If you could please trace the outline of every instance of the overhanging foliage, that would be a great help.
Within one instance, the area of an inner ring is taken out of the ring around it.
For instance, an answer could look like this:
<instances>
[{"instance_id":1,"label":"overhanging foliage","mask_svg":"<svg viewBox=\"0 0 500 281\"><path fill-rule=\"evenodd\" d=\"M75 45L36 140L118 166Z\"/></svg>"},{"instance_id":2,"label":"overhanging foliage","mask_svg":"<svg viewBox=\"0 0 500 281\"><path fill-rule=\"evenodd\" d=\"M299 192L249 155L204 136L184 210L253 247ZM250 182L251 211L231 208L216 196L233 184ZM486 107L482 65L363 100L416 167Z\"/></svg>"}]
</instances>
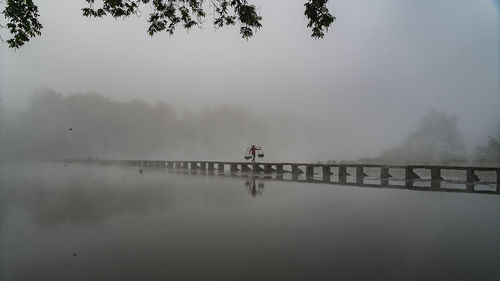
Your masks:
<instances>
[{"instance_id":1,"label":"overhanging foliage","mask_svg":"<svg viewBox=\"0 0 500 281\"><path fill-rule=\"evenodd\" d=\"M97 17L111 16L115 18L124 18L142 13L141 7L149 7L151 11L147 17L148 27L148 34L152 36L159 32L166 32L172 35L179 24L186 29L202 25L208 11L212 11L214 27L218 28L229 25L239 24L241 37L247 39L254 35L254 31L262 27L262 17L255 6L246 0L85 0L89 6L82 8L83 15L90 18ZM42 24L38 21L39 15L37 5L31 0L6 0L6 5L2 13L7 21L6 27L13 37L6 41L10 48L20 48L32 38L41 34ZM322 38L335 18L330 13L326 5L329 0L306 0L304 14L308 20L307 27L311 28L313 38Z\"/></svg>"}]
</instances>

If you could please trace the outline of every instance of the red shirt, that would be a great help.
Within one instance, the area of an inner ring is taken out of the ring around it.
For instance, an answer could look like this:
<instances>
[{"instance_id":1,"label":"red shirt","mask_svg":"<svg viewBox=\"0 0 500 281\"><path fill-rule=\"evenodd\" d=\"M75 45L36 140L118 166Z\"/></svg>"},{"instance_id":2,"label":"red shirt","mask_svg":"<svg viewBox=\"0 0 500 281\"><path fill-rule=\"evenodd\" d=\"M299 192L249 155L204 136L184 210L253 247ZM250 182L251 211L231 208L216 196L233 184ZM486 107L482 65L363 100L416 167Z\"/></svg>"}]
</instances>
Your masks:
<instances>
[{"instance_id":1,"label":"red shirt","mask_svg":"<svg viewBox=\"0 0 500 281\"><path fill-rule=\"evenodd\" d=\"M253 155L255 155L256 150L261 150L255 147L251 147L250 149L250 153Z\"/></svg>"}]
</instances>

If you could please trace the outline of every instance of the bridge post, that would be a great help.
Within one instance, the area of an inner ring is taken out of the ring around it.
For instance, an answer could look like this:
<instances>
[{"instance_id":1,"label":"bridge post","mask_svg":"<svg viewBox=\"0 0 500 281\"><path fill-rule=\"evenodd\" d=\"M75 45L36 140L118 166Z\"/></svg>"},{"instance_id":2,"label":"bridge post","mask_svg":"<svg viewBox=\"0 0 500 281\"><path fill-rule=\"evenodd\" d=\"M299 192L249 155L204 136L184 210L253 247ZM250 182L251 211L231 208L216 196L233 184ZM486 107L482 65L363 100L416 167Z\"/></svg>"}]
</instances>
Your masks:
<instances>
[{"instance_id":1,"label":"bridge post","mask_svg":"<svg viewBox=\"0 0 500 281\"><path fill-rule=\"evenodd\" d=\"M362 166L356 166L356 183L359 184L363 184L363 180L366 175L364 172L364 167Z\"/></svg>"},{"instance_id":2,"label":"bridge post","mask_svg":"<svg viewBox=\"0 0 500 281\"><path fill-rule=\"evenodd\" d=\"M281 164L276 164L276 173L281 174L283 173L283 165Z\"/></svg>"},{"instance_id":3,"label":"bridge post","mask_svg":"<svg viewBox=\"0 0 500 281\"><path fill-rule=\"evenodd\" d=\"M306 165L306 179L308 180L312 180L314 176L314 166L312 165Z\"/></svg>"},{"instance_id":4,"label":"bridge post","mask_svg":"<svg viewBox=\"0 0 500 281\"><path fill-rule=\"evenodd\" d=\"M300 169L299 169L297 164L293 164L291 165L292 173L293 174L301 174L304 172Z\"/></svg>"},{"instance_id":5,"label":"bridge post","mask_svg":"<svg viewBox=\"0 0 500 281\"><path fill-rule=\"evenodd\" d=\"M437 167L433 167L432 169L431 167L431 180L435 181L439 181L443 180L442 176L441 175L441 168Z\"/></svg>"},{"instance_id":6,"label":"bridge post","mask_svg":"<svg viewBox=\"0 0 500 281\"><path fill-rule=\"evenodd\" d=\"M496 182L497 184L496 189L496 193L500 194L500 169L496 169Z\"/></svg>"},{"instance_id":7,"label":"bridge post","mask_svg":"<svg viewBox=\"0 0 500 281\"><path fill-rule=\"evenodd\" d=\"M409 167L405 167L405 180L412 180L413 178L413 168Z\"/></svg>"},{"instance_id":8,"label":"bridge post","mask_svg":"<svg viewBox=\"0 0 500 281\"><path fill-rule=\"evenodd\" d=\"M340 175L346 176L350 174L347 173L347 167L345 166L340 166L338 168L339 172L339 176Z\"/></svg>"},{"instance_id":9,"label":"bridge post","mask_svg":"<svg viewBox=\"0 0 500 281\"><path fill-rule=\"evenodd\" d=\"M233 172L238 172L239 170L237 166L237 164L231 163L230 166L230 172L235 173Z\"/></svg>"},{"instance_id":10,"label":"bridge post","mask_svg":"<svg viewBox=\"0 0 500 281\"><path fill-rule=\"evenodd\" d=\"M330 168L332 167L328 166L323 166L322 169L322 173L323 181L330 181L330 180L332 173Z\"/></svg>"},{"instance_id":11,"label":"bridge post","mask_svg":"<svg viewBox=\"0 0 500 281\"><path fill-rule=\"evenodd\" d=\"M218 164L218 169L217 167L218 171L223 173L224 171L224 163L220 162Z\"/></svg>"},{"instance_id":12,"label":"bridge post","mask_svg":"<svg viewBox=\"0 0 500 281\"><path fill-rule=\"evenodd\" d=\"M405 168L405 179L407 180L411 180L419 178L419 176L413 171L413 167L408 166L406 167Z\"/></svg>"},{"instance_id":13,"label":"bridge post","mask_svg":"<svg viewBox=\"0 0 500 281\"><path fill-rule=\"evenodd\" d=\"M271 164L264 164L264 172L266 173L270 173L274 172L274 169L273 169Z\"/></svg>"},{"instance_id":14,"label":"bridge post","mask_svg":"<svg viewBox=\"0 0 500 281\"><path fill-rule=\"evenodd\" d=\"M466 170L466 191L469 192L474 192L474 182L480 181L477 175L475 174L475 170L470 168Z\"/></svg>"},{"instance_id":15,"label":"bridge post","mask_svg":"<svg viewBox=\"0 0 500 281\"><path fill-rule=\"evenodd\" d=\"M264 170L261 168L260 169L260 164L256 163L253 163L252 168L254 172L260 172Z\"/></svg>"},{"instance_id":16,"label":"bridge post","mask_svg":"<svg viewBox=\"0 0 500 281\"><path fill-rule=\"evenodd\" d=\"M189 162L185 161L183 162L182 163L182 168L184 169L188 169L188 163Z\"/></svg>"},{"instance_id":17,"label":"bridge post","mask_svg":"<svg viewBox=\"0 0 500 281\"><path fill-rule=\"evenodd\" d=\"M292 180L298 180L299 175L301 171L298 167L298 165L291 164L290 167L292 168L290 168L291 170Z\"/></svg>"},{"instance_id":18,"label":"bridge post","mask_svg":"<svg viewBox=\"0 0 500 281\"><path fill-rule=\"evenodd\" d=\"M213 171L214 169L214 163L212 162L207 163L208 165L208 169L209 171Z\"/></svg>"},{"instance_id":19,"label":"bridge post","mask_svg":"<svg viewBox=\"0 0 500 281\"><path fill-rule=\"evenodd\" d=\"M500 169L497 169L496 172L496 177L497 187L497 191L499 191L500 187L499 188L500 184Z\"/></svg>"},{"instance_id":20,"label":"bridge post","mask_svg":"<svg viewBox=\"0 0 500 281\"><path fill-rule=\"evenodd\" d=\"M276 179L281 180L283 180L284 177L283 176L284 171L283 170L283 164L276 164Z\"/></svg>"},{"instance_id":21,"label":"bridge post","mask_svg":"<svg viewBox=\"0 0 500 281\"><path fill-rule=\"evenodd\" d=\"M381 170L381 185L385 185L384 186L389 184L389 177L391 177L390 173L389 172L389 168L384 166L380 168Z\"/></svg>"},{"instance_id":22,"label":"bridge post","mask_svg":"<svg viewBox=\"0 0 500 281\"><path fill-rule=\"evenodd\" d=\"M469 182L473 182L478 181L480 180L478 176L475 174L475 170L470 168L468 170L467 168L466 175L466 181Z\"/></svg>"},{"instance_id":23,"label":"bridge post","mask_svg":"<svg viewBox=\"0 0 500 281\"><path fill-rule=\"evenodd\" d=\"M202 171L206 171L206 164L208 163L204 162L200 162L200 168Z\"/></svg>"},{"instance_id":24,"label":"bridge post","mask_svg":"<svg viewBox=\"0 0 500 281\"><path fill-rule=\"evenodd\" d=\"M413 187L413 180L416 179L421 178L413 171L413 167L409 166L406 166L405 169L405 186L409 188Z\"/></svg>"},{"instance_id":25,"label":"bridge post","mask_svg":"<svg viewBox=\"0 0 500 281\"><path fill-rule=\"evenodd\" d=\"M437 190L441 188L441 182L443 179L441 175L441 168L437 167L432 167L431 170L431 189L436 190Z\"/></svg>"},{"instance_id":26,"label":"bridge post","mask_svg":"<svg viewBox=\"0 0 500 281\"><path fill-rule=\"evenodd\" d=\"M347 172L347 167L345 166L338 166L338 171L339 169L338 175L339 179L339 183L344 184L347 182L347 175L350 175Z\"/></svg>"},{"instance_id":27,"label":"bridge post","mask_svg":"<svg viewBox=\"0 0 500 281\"><path fill-rule=\"evenodd\" d=\"M252 170L248 167L248 164L241 164L240 166L240 170L243 172L248 172Z\"/></svg>"}]
</instances>

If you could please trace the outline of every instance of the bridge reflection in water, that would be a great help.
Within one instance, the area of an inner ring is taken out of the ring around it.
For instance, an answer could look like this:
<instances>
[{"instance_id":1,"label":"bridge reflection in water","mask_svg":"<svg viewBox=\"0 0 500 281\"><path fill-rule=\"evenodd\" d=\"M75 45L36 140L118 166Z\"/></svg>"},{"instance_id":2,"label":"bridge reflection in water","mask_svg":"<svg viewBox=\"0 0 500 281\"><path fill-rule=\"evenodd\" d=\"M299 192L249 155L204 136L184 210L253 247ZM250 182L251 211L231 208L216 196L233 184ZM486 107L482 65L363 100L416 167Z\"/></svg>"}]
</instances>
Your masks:
<instances>
[{"instance_id":1,"label":"bridge reflection in water","mask_svg":"<svg viewBox=\"0 0 500 281\"><path fill-rule=\"evenodd\" d=\"M500 167L492 167L450 166L426 165L386 165L364 164L324 164L302 163L259 163L237 162L197 161L127 160L63 160L67 162L108 165L115 165L155 169L164 169L172 172L194 174L240 177L253 179L257 178L272 180L327 184L349 186L356 186L378 188L391 188L430 191L457 192L492 194L500 194ZM255 187L255 194L259 193L259 188Z\"/></svg>"}]
</instances>

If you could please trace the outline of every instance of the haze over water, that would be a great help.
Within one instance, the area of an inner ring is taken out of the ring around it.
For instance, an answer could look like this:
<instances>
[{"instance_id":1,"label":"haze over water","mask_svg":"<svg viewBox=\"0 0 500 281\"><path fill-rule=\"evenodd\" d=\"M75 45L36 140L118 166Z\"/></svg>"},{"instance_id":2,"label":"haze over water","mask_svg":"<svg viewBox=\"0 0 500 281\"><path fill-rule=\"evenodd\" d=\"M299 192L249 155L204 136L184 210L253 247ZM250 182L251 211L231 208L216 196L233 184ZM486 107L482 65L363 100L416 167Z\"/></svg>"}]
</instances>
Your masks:
<instances>
[{"instance_id":1,"label":"haze over water","mask_svg":"<svg viewBox=\"0 0 500 281\"><path fill-rule=\"evenodd\" d=\"M172 36L163 33L150 37L147 32L153 3L195 3L181 0L112 0L107 3L142 3L138 13L124 19L82 17L82 7L103 5L103 1L32 0L0 1L0 41L10 38L4 7L34 3L39 9L42 32L19 49L8 48L7 42L0 42L0 281L233 280L375 280L500 281L500 65L499 0L458 1L454 0L330 0L324 5L336 18L323 39L313 39L304 14L306 0L247 0L262 17L262 26L249 41L241 38L238 26L213 29L213 1L203 1L207 16L201 26L186 32L180 25ZM250 145L260 147L258 161L290 164L263 168L267 175L237 172L237 177L214 176L208 163L219 163L216 174L231 162L230 173L243 168L233 163L250 159ZM352 163L377 165L360 167ZM96 164L115 163L116 167Z\"/></svg>"},{"instance_id":2,"label":"haze over water","mask_svg":"<svg viewBox=\"0 0 500 281\"><path fill-rule=\"evenodd\" d=\"M176 174L161 170L145 170L141 176L137 168L52 164L43 163L27 165L4 165L0 181L0 274L1 280L386 280L498 280L500 276L500 220L500 195L491 195L367 188L286 182L256 179L257 193L250 192L247 178Z\"/></svg>"},{"instance_id":3,"label":"haze over water","mask_svg":"<svg viewBox=\"0 0 500 281\"><path fill-rule=\"evenodd\" d=\"M42 34L17 51L1 46L0 51L0 93L5 110L12 111L26 108L34 92L41 88L50 88L65 96L91 92L120 101L142 100L152 104L161 100L179 111L200 112L201 118L211 119L204 112L225 105L226 109L241 112L246 119L257 125L250 125L229 114L227 122L217 120L217 125L198 128L196 138L203 139L204 128L219 132L219 127L230 126L229 136L243 137L244 141L231 137L231 143L221 144L228 152L242 151L251 143L269 148L268 155L278 161L319 161L373 157L403 142L408 134L431 109L456 115L467 153L473 153L477 145L486 145L489 136L496 136L499 132L500 117L498 0L463 1L365 0L353 1L345 0L329 1L327 5L336 19L322 40L312 39L304 17L304 1L276 0L272 1L252 0L263 17L263 27L248 41L242 39L237 26L214 30L208 15L202 29L194 28L187 32L179 27L173 36L161 33L151 38L147 33L147 5L141 15L118 20L108 17L101 19L88 19L81 15L86 1L45 0L37 2L43 27ZM206 160L206 151L216 151L218 156L233 160L235 154L221 155L220 148L208 138L205 147L175 147L187 156L180 159ZM291 134L268 134L269 130L285 130ZM197 118L197 114L186 114L184 119ZM224 114L225 110L214 110L213 114ZM137 152L130 148L124 154ZM3 31L2 38L10 38ZM150 157L143 152L141 158Z\"/></svg>"}]
</instances>

